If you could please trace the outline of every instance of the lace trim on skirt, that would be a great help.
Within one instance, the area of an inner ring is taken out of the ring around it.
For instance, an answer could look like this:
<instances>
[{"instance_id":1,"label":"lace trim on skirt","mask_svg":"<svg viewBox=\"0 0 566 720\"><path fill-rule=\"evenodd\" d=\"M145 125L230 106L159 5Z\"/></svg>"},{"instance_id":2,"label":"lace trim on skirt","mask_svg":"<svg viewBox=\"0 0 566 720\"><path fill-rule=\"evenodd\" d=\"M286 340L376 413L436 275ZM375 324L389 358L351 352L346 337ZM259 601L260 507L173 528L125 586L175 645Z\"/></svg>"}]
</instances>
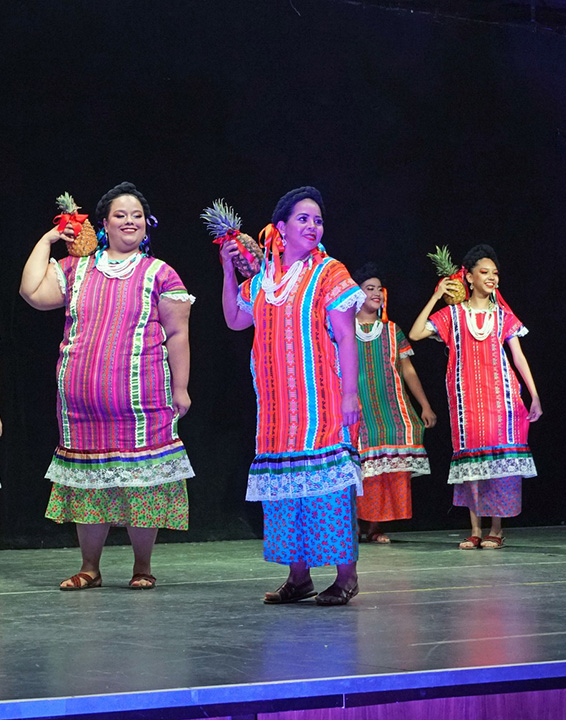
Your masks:
<instances>
[{"instance_id":1,"label":"lace trim on skirt","mask_svg":"<svg viewBox=\"0 0 566 720\"><path fill-rule=\"evenodd\" d=\"M144 448L133 451L107 451L103 453L79 451L61 447L57 448L46 475L52 482L71 487L85 488L134 487L153 486L194 477L194 473L182 442L178 441L156 448Z\"/></svg>"},{"instance_id":2,"label":"lace trim on skirt","mask_svg":"<svg viewBox=\"0 0 566 720\"><path fill-rule=\"evenodd\" d=\"M413 477L424 475L430 475L430 465L427 456L403 455L375 457L362 461L362 473L364 478L374 477L387 473L410 472Z\"/></svg>"},{"instance_id":3,"label":"lace trim on skirt","mask_svg":"<svg viewBox=\"0 0 566 720\"><path fill-rule=\"evenodd\" d=\"M478 480L484 480L516 476L525 477L536 477L537 471L532 457L529 452L523 456L491 457L480 457L475 459L453 460L450 467L448 484L456 484Z\"/></svg>"},{"instance_id":4,"label":"lace trim on skirt","mask_svg":"<svg viewBox=\"0 0 566 720\"><path fill-rule=\"evenodd\" d=\"M358 452L350 446L339 445L319 450L289 453L257 455L250 469L246 500L251 501L270 501L288 498L316 497L341 490L354 484L358 495L364 494Z\"/></svg>"}]
</instances>

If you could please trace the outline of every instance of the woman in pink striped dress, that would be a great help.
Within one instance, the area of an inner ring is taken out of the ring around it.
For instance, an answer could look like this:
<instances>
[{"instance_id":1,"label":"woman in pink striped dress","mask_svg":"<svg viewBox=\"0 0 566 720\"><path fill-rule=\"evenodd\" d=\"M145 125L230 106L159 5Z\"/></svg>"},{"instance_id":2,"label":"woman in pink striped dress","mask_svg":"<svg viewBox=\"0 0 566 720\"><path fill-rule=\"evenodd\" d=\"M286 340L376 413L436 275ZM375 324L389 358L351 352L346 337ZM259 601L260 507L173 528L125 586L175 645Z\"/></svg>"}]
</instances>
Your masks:
<instances>
[{"instance_id":1,"label":"woman in pink striped dress","mask_svg":"<svg viewBox=\"0 0 566 720\"><path fill-rule=\"evenodd\" d=\"M527 443L528 423L538 420L542 412L540 401L528 363L522 351L519 338L527 333L526 329L503 301L497 289L499 282L499 263L494 251L489 245L481 244L469 251L463 262L467 281L471 287L471 297L460 304L448 306L431 315L432 310L443 294L453 295L454 280L443 278L408 335L414 341L435 335L448 346L449 356L446 381L452 430L453 454L448 482L454 485L454 505L469 507L472 534L460 544L460 549L497 549L503 546L502 517L514 517L521 512L521 478L536 476L536 469ZM519 384L504 350L504 342L508 345L515 365L530 393L531 405L528 411L521 398ZM489 534L482 539L481 517L492 516Z\"/></svg>"},{"instance_id":2,"label":"woman in pink striped dress","mask_svg":"<svg viewBox=\"0 0 566 720\"><path fill-rule=\"evenodd\" d=\"M58 262L50 258L50 246L61 238L70 241L74 236L70 223L61 234L56 228L47 232L36 245L24 269L20 292L29 304L41 310L65 307L65 329L57 368L60 441L46 476L53 481L46 516L58 523L75 521L82 555L81 571L61 583L61 590L77 590L101 587L100 558L111 525L126 525L135 555L130 588L153 589L156 581L151 572L151 555L159 527L185 530L188 525L188 503L185 479L194 474L177 430L177 420L187 412L191 402L187 391L190 359L188 336L188 318L193 297L189 295L177 273L162 261L150 256L147 224L152 217L146 198L130 183L121 183L102 197L95 212L103 230L98 251L90 257L68 256Z\"/></svg>"}]
</instances>

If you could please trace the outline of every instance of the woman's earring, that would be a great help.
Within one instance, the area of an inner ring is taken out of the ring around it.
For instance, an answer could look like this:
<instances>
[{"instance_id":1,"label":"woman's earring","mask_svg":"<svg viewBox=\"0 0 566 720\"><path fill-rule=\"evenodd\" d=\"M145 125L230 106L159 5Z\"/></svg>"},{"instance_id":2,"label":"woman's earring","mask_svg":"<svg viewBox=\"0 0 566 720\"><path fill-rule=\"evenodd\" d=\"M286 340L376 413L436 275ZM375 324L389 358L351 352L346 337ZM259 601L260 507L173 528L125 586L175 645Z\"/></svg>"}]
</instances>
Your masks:
<instances>
[{"instance_id":1,"label":"woman's earring","mask_svg":"<svg viewBox=\"0 0 566 720\"><path fill-rule=\"evenodd\" d=\"M100 251L106 250L109 246L109 242L107 233L104 227L97 232L98 246Z\"/></svg>"},{"instance_id":2,"label":"woman's earring","mask_svg":"<svg viewBox=\"0 0 566 720\"><path fill-rule=\"evenodd\" d=\"M287 243L285 234L283 233L281 233L281 237L283 245L284 246L286 246Z\"/></svg>"},{"instance_id":3,"label":"woman's earring","mask_svg":"<svg viewBox=\"0 0 566 720\"><path fill-rule=\"evenodd\" d=\"M139 250L141 251L143 255L148 255L150 243L148 235L145 235L142 241L139 246Z\"/></svg>"}]
</instances>

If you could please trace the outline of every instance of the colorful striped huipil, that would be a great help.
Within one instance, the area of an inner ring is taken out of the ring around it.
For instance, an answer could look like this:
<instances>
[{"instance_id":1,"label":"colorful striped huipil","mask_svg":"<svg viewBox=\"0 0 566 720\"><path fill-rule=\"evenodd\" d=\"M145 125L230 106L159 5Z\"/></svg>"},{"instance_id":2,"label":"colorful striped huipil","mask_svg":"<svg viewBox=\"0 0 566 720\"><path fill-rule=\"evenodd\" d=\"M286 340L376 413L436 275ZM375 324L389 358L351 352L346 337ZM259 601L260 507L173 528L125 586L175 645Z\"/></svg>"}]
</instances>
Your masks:
<instances>
[{"instance_id":1,"label":"colorful striped huipil","mask_svg":"<svg viewBox=\"0 0 566 720\"><path fill-rule=\"evenodd\" d=\"M401 359L414 354L401 329L391 321L378 326L381 330L379 336L369 342L358 339L360 368L358 386L362 412L359 444L364 482L364 495L358 499L358 515L361 519L373 521L387 521L412 517L410 477L431 473L429 463L423 443L424 426L412 405L406 391L401 368ZM362 324L362 330L368 332L372 326Z\"/></svg>"},{"instance_id":2,"label":"colorful striped huipil","mask_svg":"<svg viewBox=\"0 0 566 720\"><path fill-rule=\"evenodd\" d=\"M449 349L446 383L451 421L453 452L448 482L454 484L487 479L536 476L536 469L527 441L529 422L527 418L528 412L520 397L520 386L505 353L504 343L511 338L524 336L528 332L514 314L496 304L494 329L484 341L477 340L468 329L463 305L446 307L430 316L428 327L436 332Z\"/></svg>"},{"instance_id":3,"label":"colorful striped huipil","mask_svg":"<svg viewBox=\"0 0 566 720\"><path fill-rule=\"evenodd\" d=\"M337 347L328 312L362 306L365 295L354 282L342 263L316 251L305 261L297 282L285 303L277 306L268 303L261 285L265 267L254 277L241 284L238 302L240 307L253 315L255 330L251 361L251 368L257 400L256 456L249 473L247 500L272 500L319 496L356 485L361 493L359 458L348 429L342 425L341 398L341 375Z\"/></svg>"},{"instance_id":4,"label":"colorful striped huipil","mask_svg":"<svg viewBox=\"0 0 566 720\"><path fill-rule=\"evenodd\" d=\"M131 277L126 279L108 278L95 268L94 256L81 258L69 256L58 262L53 261L65 299L65 328L57 367L58 399L57 405L60 441L46 476L57 486L90 491L120 488L149 488L186 479L194 475L184 447L177 433L177 419L174 414L164 329L159 321L158 306L160 297L192 302L176 271L156 258L142 257Z\"/></svg>"}]
</instances>

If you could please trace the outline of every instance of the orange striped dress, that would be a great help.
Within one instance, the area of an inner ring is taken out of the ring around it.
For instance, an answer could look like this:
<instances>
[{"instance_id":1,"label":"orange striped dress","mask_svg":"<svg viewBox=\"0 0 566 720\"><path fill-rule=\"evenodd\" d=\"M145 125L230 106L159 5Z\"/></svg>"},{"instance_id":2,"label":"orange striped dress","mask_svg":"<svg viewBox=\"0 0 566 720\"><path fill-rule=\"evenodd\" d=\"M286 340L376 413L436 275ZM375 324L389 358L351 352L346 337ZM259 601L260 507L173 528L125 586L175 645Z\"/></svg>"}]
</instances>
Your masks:
<instances>
[{"instance_id":1,"label":"orange striped dress","mask_svg":"<svg viewBox=\"0 0 566 720\"><path fill-rule=\"evenodd\" d=\"M238 300L239 307L253 315L255 330L251 361L251 368L257 400L256 456L250 469L246 499L266 501L283 499L320 496L355 485L361 494L361 478L358 454L350 430L342 425L341 398L341 374L338 351L329 316L331 310L345 311L353 306L360 307L366 296L354 282L343 264L316 250L305 260L296 284L285 302L279 306L268 303L262 285L265 266L259 274L241 284Z\"/></svg>"}]
</instances>

